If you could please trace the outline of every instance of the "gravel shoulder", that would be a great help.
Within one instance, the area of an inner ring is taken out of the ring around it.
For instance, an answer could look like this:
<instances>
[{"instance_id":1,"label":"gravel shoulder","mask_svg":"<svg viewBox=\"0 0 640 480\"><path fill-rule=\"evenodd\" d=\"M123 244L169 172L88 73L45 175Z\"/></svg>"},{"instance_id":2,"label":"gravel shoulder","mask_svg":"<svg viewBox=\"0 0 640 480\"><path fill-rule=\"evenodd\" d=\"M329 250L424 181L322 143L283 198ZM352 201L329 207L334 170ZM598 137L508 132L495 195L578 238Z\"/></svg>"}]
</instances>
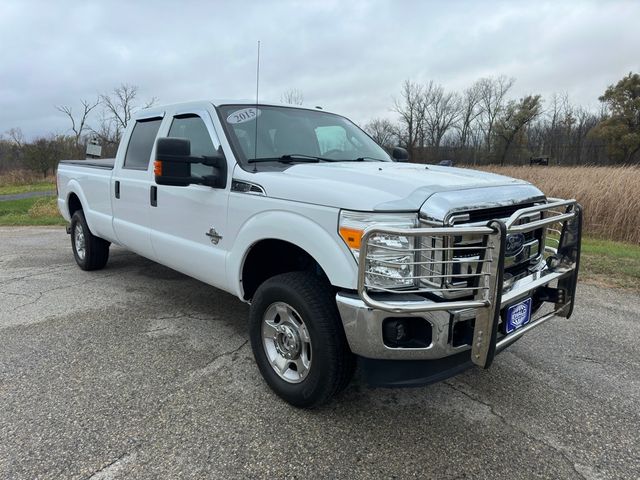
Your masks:
<instances>
[{"instance_id":1,"label":"gravel shoulder","mask_svg":"<svg viewBox=\"0 0 640 480\"><path fill-rule=\"evenodd\" d=\"M373 389L358 377L332 404L315 411L300 411L281 402L264 384L255 365L247 340L248 306L229 295L116 247L105 270L85 273L76 267L64 228L0 228L0 478L266 478L554 478L637 478L640 472L640 347L640 298L637 294L580 284L573 320L557 319L533 331L496 358L490 371L472 370L443 383L416 389Z\"/></svg>"}]
</instances>

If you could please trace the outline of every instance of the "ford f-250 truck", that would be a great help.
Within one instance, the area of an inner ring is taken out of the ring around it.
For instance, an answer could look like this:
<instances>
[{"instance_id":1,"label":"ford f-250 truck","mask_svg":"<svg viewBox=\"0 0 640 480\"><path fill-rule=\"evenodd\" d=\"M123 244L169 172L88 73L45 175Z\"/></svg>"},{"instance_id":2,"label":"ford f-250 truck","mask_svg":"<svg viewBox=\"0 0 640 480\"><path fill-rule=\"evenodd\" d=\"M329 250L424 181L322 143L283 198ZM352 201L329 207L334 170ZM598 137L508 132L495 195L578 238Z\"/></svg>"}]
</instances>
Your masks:
<instances>
[{"instance_id":1,"label":"ford f-250 truck","mask_svg":"<svg viewBox=\"0 0 640 480\"><path fill-rule=\"evenodd\" d=\"M125 132L114 160L62 160L57 173L59 210L68 221L75 261L85 271L104 268L112 243L233 294L250 305L249 335L256 362L267 384L283 399L302 408L324 403L348 384L358 361L369 383L384 386L414 386L441 380L474 365L488 369L495 355L527 332L555 316L570 318L574 306L581 237L581 207L573 200L551 199L525 181L473 170L408 163L405 149L396 148L390 155L345 117L315 109L234 101L200 102L150 108L137 114Z\"/></svg>"}]
</instances>

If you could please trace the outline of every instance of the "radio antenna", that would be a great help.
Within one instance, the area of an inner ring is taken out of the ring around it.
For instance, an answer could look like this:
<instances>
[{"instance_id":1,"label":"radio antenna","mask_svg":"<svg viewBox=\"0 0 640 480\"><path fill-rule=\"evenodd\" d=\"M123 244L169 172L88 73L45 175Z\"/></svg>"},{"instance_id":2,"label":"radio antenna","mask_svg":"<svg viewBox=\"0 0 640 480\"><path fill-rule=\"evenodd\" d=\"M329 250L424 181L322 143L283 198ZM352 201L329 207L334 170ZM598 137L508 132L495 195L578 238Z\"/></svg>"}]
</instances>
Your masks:
<instances>
[{"instance_id":1,"label":"radio antenna","mask_svg":"<svg viewBox=\"0 0 640 480\"><path fill-rule=\"evenodd\" d=\"M259 113L258 109L259 99L259 83L260 61L260 42L258 39L257 46L257 58L256 81L256 90L255 113L255 127L254 150L254 160L258 159L257 158L257 152L258 130L258 119ZM254 172L257 172L257 162L254 162Z\"/></svg>"}]
</instances>

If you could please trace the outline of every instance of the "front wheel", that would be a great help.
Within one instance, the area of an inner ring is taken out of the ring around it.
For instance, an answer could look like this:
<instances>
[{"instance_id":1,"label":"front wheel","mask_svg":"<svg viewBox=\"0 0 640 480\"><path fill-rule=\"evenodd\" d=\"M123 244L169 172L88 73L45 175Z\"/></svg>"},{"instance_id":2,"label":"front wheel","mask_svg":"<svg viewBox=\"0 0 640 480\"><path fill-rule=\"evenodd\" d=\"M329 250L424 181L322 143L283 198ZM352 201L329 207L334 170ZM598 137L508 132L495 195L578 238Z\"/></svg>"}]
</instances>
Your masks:
<instances>
[{"instance_id":1,"label":"front wheel","mask_svg":"<svg viewBox=\"0 0 640 480\"><path fill-rule=\"evenodd\" d=\"M294 406L307 408L317 406L328 401L349 383L355 368L355 358L348 347L331 288L325 279L308 272L291 272L271 277L259 287L252 302L250 316L250 334L252 347L256 362L265 380L275 393Z\"/></svg>"}]
</instances>

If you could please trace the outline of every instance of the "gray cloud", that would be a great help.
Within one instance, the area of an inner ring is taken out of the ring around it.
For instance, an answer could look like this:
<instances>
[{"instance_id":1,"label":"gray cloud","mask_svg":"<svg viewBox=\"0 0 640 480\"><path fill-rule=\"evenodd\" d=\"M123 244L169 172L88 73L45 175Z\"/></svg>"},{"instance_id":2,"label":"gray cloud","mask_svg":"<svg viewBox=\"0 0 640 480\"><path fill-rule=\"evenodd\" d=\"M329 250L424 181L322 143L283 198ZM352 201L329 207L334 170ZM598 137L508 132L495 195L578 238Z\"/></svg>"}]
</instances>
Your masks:
<instances>
[{"instance_id":1,"label":"gray cloud","mask_svg":"<svg viewBox=\"0 0 640 480\"><path fill-rule=\"evenodd\" d=\"M571 2L469 1L431 2L351 2L323 1L251 2L119 2L48 2L10 1L0 5L0 132L20 126L29 137L67 129L66 119L53 108L61 103L78 107L80 98L91 98L122 83L139 85L141 99L157 96L162 104L202 98L252 98L255 91L256 40L262 41L261 97L277 100L285 89L295 87L303 92L306 104L319 105L363 122L374 116L391 117L390 106L404 79L425 82L432 79L451 89L462 89L481 76L505 74L517 78L513 96L536 93L568 92L573 102L596 108L598 95L628 71L640 69L637 47L640 43L640 1Z\"/></svg>"}]
</instances>

